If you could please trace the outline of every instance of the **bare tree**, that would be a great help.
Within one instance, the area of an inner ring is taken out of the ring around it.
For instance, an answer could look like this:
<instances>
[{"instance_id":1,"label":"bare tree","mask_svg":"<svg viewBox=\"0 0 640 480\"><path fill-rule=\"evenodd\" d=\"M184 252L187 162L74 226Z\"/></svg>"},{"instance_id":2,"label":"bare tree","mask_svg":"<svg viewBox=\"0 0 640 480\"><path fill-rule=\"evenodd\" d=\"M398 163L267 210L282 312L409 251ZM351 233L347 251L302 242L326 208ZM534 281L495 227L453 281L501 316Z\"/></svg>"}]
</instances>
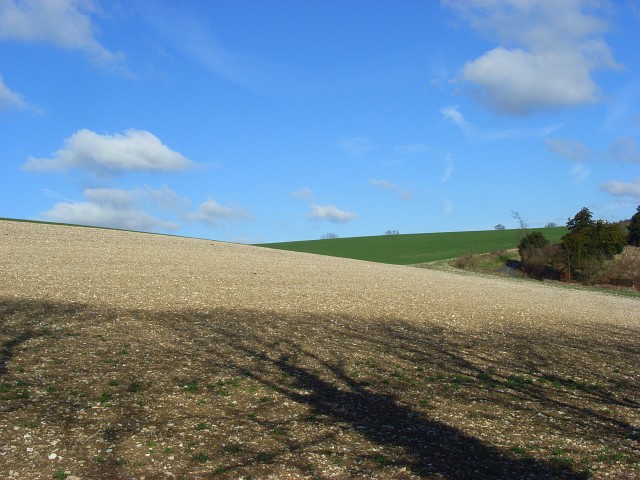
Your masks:
<instances>
[{"instance_id":1,"label":"bare tree","mask_svg":"<svg viewBox=\"0 0 640 480\"><path fill-rule=\"evenodd\" d=\"M523 238L524 237L526 229L527 229L528 225L518 211L512 211L512 215L511 213L512 218L516 219L517 220L522 233Z\"/></svg>"}]
</instances>

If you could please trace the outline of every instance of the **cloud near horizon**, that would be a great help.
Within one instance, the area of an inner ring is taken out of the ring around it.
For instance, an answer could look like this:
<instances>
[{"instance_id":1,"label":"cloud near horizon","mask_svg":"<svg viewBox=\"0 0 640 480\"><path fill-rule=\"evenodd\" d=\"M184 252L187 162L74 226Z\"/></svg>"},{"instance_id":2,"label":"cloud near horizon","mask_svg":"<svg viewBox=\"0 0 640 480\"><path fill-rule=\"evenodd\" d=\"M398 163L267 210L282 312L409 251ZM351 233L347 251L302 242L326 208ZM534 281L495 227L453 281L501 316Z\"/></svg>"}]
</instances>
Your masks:
<instances>
[{"instance_id":1,"label":"cloud near horizon","mask_svg":"<svg viewBox=\"0 0 640 480\"><path fill-rule=\"evenodd\" d=\"M640 176L631 182L623 182L615 180L606 182L600 186L601 190L605 191L614 196L623 197L630 197L636 200L640 200Z\"/></svg>"},{"instance_id":2,"label":"cloud near horizon","mask_svg":"<svg viewBox=\"0 0 640 480\"><path fill-rule=\"evenodd\" d=\"M76 1L72 0L57 0L53 1L31 0L4 0L0 5L0 39L14 40L25 42L40 42L51 43L62 48L79 50L85 53L91 62L102 68L112 69L129 74L124 65L125 61L123 54L119 52L115 53L107 49L96 39L95 35L98 29L93 22L91 16L100 13L98 5L91 0Z\"/></svg>"},{"instance_id":3,"label":"cloud near horizon","mask_svg":"<svg viewBox=\"0 0 640 480\"><path fill-rule=\"evenodd\" d=\"M310 207L311 211L309 214L309 218L317 220L325 220L334 223L346 223L356 218L358 215L354 212L350 212L342 210L332 204L322 205L312 204Z\"/></svg>"},{"instance_id":4,"label":"cloud near horizon","mask_svg":"<svg viewBox=\"0 0 640 480\"><path fill-rule=\"evenodd\" d=\"M99 175L111 175L129 171L170 171L183 170L193 165L191 161L178 152L172 150L165 145L154 135L147 131L131 129L125 131L124 134L102 135L83 128L64 141L64 147L56 152L51 158L41 158L29 157L23 168L28 171L40 172L65 170L74 168L87 170Z\"/></svg>"},{"instance_id":5,"label":"cloud near horizon","mask_svg":"<svg viewBox=\"0 0 640 480\"><path fill-rule=\"evenodd\" d=\"M78 202L70 201L58 202L49 210L42 213L45 218L56 222L117 228L130 230L153 231L158 229L173 230L180 228L177 224L154 217L143 210L139 204L140 191L134 190L126 190L114 188L90 188L84 190L83 195L87 200Z\"/></svg>"},{"instance_id":6,"label":"cloud near horizon","mask_svg":"<svg viewBox=\"0 0 640 480\"><path fill-rule=\"evenodd\" d=\"M216 226L224 222L234 222L240 220L248 220L252 218L250 214L240 207L236 206L223 206L211 198L209 198L200 204L196 211L188 213L183 217L189 221L203 223L212 226Z\"/></svg>"},{"instance_id":7,"label":"cloud near horizon","mask_svg":"<svg viewBox=\"0 0 640 480\"><path fill-rule=\"evenodd\" d=\"M614 58L608 45L600 36L608 27L604 20L589 11L590 6L598 7L592 2L581 0L566 2L547 2L535 0L444 0L443 4L453 8L477 31L490 37L496 37L500 45L465 63L459 79L472 85L471 94L490 109L498 113L513 116L524 116L540 111L597 102L599 98L599 90L592 77L593 71L603 68L616 70L621 68Z\"/></svg>"}]
</instances>

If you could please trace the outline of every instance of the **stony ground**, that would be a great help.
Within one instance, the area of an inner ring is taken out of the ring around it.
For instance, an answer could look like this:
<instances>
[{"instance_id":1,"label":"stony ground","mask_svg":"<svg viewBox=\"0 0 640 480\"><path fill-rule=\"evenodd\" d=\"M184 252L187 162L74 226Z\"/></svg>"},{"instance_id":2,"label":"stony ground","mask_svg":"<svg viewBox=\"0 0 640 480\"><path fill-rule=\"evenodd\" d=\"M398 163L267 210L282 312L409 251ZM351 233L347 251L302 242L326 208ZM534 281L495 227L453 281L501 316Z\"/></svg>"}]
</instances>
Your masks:
<instances>
[{"instance_id":1,"label":"stony ground","mask_svg":"<svg viewBox=\"0 0 640 480\"><path fill-rule=\"evenodd\" d=\"M95 229L0 221L0 478L42 479L377 478L520 479L640 478L640 300L526 282L339 259L200 240Z\"/></svg>"}]
</instances>

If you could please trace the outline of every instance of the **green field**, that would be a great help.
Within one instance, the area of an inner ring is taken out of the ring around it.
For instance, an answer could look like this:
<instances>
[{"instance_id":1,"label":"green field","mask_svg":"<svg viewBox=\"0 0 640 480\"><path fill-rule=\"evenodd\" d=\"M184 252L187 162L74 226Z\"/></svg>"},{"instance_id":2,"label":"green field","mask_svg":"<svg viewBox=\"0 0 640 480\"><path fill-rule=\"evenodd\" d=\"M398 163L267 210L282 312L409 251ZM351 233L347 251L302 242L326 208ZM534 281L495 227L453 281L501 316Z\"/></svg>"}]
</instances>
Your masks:
<instances>
[{"instance_id":1,"label":"green field","mask_svg":"<svg viewBox=\"0 0 640 480\"><path fill-rule=\"evenodd\" d=\"M522 234L521 229L515 230L500 230L394 235L342 238L323 240L301 241L262 244L258 245L263 247L341 257L392 264L407 265L456 258L470 253L479 254L516 248ZM564 227L530 229L528 232L541 231L550 242L557 243L568 230Z\"/></svg>"}]
</instances>

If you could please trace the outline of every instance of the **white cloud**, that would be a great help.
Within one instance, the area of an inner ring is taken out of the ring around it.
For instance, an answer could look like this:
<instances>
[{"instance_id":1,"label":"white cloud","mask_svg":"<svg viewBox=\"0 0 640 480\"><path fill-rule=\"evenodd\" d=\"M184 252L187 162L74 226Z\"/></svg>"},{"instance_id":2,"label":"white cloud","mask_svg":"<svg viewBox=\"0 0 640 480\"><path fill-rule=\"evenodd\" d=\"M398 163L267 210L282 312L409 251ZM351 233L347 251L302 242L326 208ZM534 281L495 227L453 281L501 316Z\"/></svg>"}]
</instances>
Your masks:
<instances>
[{"instance_id":1,"label":"white cloud","mask_svg":"<svg viewBox=\"0 0 640 480\"><path fill-rule=\"evenodd\" d=\"M124 66L124 57L122 53L113 53L102 45L95 37L97 29L90 16L99 12L97 5L92 0L3 0L0 4L0 38L28 42L50 42L61 48L82 50L92 62L103 68L115 68L126 73Z\"/></svg>"},{"instance_id":2,"label":"white cloud","mask_svg":"<svg viewBox=\"0 0 640 480\"><path fill-rule=\"evenodd\" d=\"M339 144L340 148L341 148L351 156L360 156L373 150L377 148L375 144L371 139L364 137L351 137L342 140Z\"/></svg>"},{"instance_id":3,"label":"white cloud","mask_svg":"<svg viewBox=\"0 0 640 480\"><path fill-rule=\"evenodd\" d=\"M174 223L165 221L148 214L137 205L136 192L119 189L95 188L97 189L86 189L83 193L88 200L79 202L68 201L56 203L52 208L42 214L47 219L58 222L135 230L152 231L160 228L170 230L180 227Z\"/></svg>"},{"instance_id":4,"label":"white cloud","mask_svg":"<svg viewBox=\"0 0 640 480\"><path fill-rule=\"evenodd\" d=\"M191 166L192 162L179 153L170 149L155 136L149 132L131 129L122 134L106 135L101 135L89 130L84 129L76 132L64 142L65 147L55 152L52 158L41 159L29 157L23 168L30 171L53 171L74 168L85 169L98 174L113 174L128 171L168 171L181 170Z\"/></svg>"},{"instance_id":5,"label":"white cloud","mask_svg":"<svg viewBox=\"0 0 640 480\"><path fill-rule=\"evenodd\" d=\"M352 220L357 217L356 213L342 210L335 206L330 204L322 206L315 204L310 205L311 211L309 215L310 218L320 220L326 220L333 223L345 223Z\"/></svg>"},{"instance_id":6,"label":"white cloud","mask_svg":"<svg viewBox=\"0 0 640 480\"><path fill-rule=\"evenodd\" d=\"M291 194L294 198L310 198L313 196L313 192L308 187L304 187L296 191Z\"/></svg>"},{"instance_id":7,"label":"white cloud","mask_svg":"<svg viewBox=\"0 0 640 480\"><path fill-rule=\"evenodd\" d=\"M517 128L489 130L481 128L466 119L457 106L447 106L440 109L440 113L444 118L460 128L460 129L467 138L479 141L488 142L501 140L514 139L536 138L543 137L560 128L561 124L556 124L538 128Z\"/></svg>"},{"instance_id":8,"label":"white cloud","mask_svg":"<svg viewBox=\"0 0 640 480\"><path fill-rule=\"evenodd\" d=\"M405 200L412 200L415 198L415 194L411 191L403 188L392 182L382 179L371 179L370 184L374 187L392 192L399 196L401 198Z\"/></svg>"},{"instance_id":9,"label":"white cloud","mask_svg":"<svg viewBox=\"0 0 640 480\"><path fill-rule=\"evenodd\" d=\"M28 106L26 102L20 94L14 92L5 84L1 75L0 76L0 110L17 109L26 109Z\"/></svg>"},{"instance_id":10,"label":"white cloud","mask_svg":"<svg viewBox=\"0 0 640 480\"><path fill-rule=\"evenodd\" d=\"M617 140L609 147L609 153L611 157L617 160L621 160L633 163L640 163L640 150L637 145L635 138L628 136L617 138Z\"/></svg>"},{"instance_id":11,"label":"white cloud","mask_svg":"<svg viewBox=\"0 0 640 480\"><path fill-rule=\"evenodd\" d=\"M185 218L190 221L204 223L212 226L216 226L222 222L232 222L238 220L250 219L251 217L246 211L239 207L235 206L224 206L210 198L202 203L200 205L196 211L186 214Z\"/></svg>"},{"instance_id":12,"label":"white cloud","mask_svg":"<svg viewBox=\"0 0 640 480\"><path fill-rule=\"evenodd\" d=\"M564 157L570 160L579 161L586 161L589 156L589 149L579 141L571 139L553 138L545 138L545 143L548 150Z\"/></svg>"},{"instance_id":13,"label":"white cloud","mask_svg":"<svg viewBox=\"0 0 640 480\"><path fill-rule=\"evenodd\" d=\"M606 182L600 186L601 189L615 196L627 197L631 197L635 199L640 199L640 177L631 182L623 182L614 180Z\"/></svg>"},{"instance_id":14,"label":"white cloud","mask_svg":"<svg viewBox=\"0 0 640 480\"><path fill-rule=\"evenodd\" d=\"M454 7L477 30L486 35L496 37L502 45L486 52L477 59L466 62L461 73L462 80L475 84L473 94L491 109L500 113L511 115L527 115L536 111L595 102L599 96L598 88L592 78L592 73L599 68L619 69L620 65L615 60L607 44L598 36L607 30L606 22L589 11L591 6L598 6L595 2L588 0L578 0L555 2L532 0L444 0L444 4Z\"/></svg>"}]
</instances>

